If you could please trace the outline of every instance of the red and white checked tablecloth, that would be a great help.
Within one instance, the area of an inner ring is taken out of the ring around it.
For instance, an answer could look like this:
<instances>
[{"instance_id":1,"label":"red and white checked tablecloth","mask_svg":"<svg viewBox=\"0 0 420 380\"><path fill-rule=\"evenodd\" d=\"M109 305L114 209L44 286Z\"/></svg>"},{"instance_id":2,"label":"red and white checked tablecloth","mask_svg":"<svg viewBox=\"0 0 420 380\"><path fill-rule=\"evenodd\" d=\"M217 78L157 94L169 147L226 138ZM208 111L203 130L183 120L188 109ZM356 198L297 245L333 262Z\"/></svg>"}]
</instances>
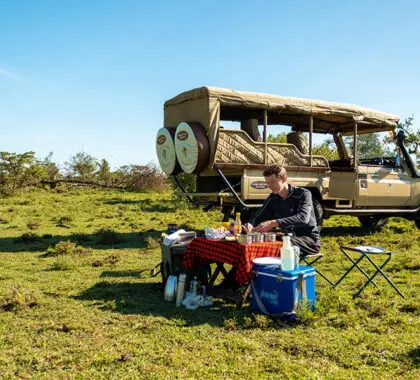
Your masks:
<instances>
[{"instance_id":1,"label":"red and white checked tablecloth","mask_svg":"<svg viewBox=\"0 0 420 380\"><path fill-rule=\"evenodd\" d=\"M236 280L240 286L250 281L251 269L252 261L257 258L262 257L276 257L280 256L280 249L283 243L278 241L274 242L266 242L246 244L240 244L235 241L216 241L201 237L192 240L192 241L185 251L183 262L185 268L190 269L207 264L209 261L227 263L237 268L236 275Z\"/></svg>"}]
</instances>

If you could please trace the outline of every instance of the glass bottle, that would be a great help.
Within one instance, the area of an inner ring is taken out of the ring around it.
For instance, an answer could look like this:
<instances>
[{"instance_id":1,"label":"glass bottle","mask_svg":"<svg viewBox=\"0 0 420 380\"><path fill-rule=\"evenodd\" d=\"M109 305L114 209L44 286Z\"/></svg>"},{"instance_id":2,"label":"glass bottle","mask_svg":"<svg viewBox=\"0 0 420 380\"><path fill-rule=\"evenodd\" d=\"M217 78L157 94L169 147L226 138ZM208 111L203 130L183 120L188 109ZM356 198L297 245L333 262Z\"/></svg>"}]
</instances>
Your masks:
<instances>
[{"instance_id":1,"label":"glass bottle","mask_svg":"<svg viewBox=\"0 0 420 380\"><path fill-rule=\"evenodd\" d=\"M242 223L241 224L240 212L237 212L236 215L234 229L235 236L241 233L241 229Z\"/></svg>"}]
</instances>

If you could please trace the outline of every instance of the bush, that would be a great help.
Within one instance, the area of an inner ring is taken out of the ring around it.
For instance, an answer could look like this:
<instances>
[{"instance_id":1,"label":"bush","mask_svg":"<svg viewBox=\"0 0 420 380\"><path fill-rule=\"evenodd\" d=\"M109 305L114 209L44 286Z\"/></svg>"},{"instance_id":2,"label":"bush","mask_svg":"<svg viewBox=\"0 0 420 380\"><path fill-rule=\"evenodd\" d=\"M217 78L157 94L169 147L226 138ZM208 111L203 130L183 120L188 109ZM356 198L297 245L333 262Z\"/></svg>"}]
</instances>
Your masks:
<instances>
[{"instance_id":1,"label":"bush","mask_svg":"<svg viewBox=\"0 0 420 380\"><path fill-rule=\"evenodd\" d=\"M57 224L71 224L73 222L73 218L70 216L62 216L58 219Z\"/></svg>"},{"instance_id":2,"label":"bush","mask_svg":"<svg viewBox=\"0 0 420 380\"><path fill-rule=\"evenodd\" d=\"M4 296L0 298L0 308L7 311L11 311L21 309L27 309L39 305L39 302L36 296L30 291L24 288L20 284L9 289L8 293Z\"/></svg>"},{"instance_id":3,"label":"bush","mask_svg":"<svg viewBox=\"0 0 420 380\"><path fill-rule=\"evenodd\" d=\"M27 228L31 230L35 230L39 228L41 223L39 220L34 220L27 223Z\"/></svg>"},{"instance_id":4,"label":"bush","mask_svg":"<svg viewBox=\"0 0 420 380\"><path fill-rule=\"evenodd\" d=\"M62 256L79 255L83 255L91 253L91 249L84 248L76 245L76 243L69 241L61 241L58 243L53 247L49 247L46 252L46 256Z\"/></svg>"},{"instance_id":5,"label":"bush","mask_svg":"<svg viewBox=\"0 0 420 380\"><path fill-rule=\"evenodd\" d=\"M73 262L67 257L59 257L51 266L51 270L56 271L64 271L73 269L75 266Z\"/></svg>"},{"instance_id":6,"label":"bush","mask_svg":"<svg viewBox=\"0 0 420 380\"><path fill-rule=\"evenodd\" d=\"M112 245L120 243L124 241L124 239L118 233L113 230L109 228L104 228L98 231L99 237L97 244L106 245Z\"/></svg>"}]
</instances>

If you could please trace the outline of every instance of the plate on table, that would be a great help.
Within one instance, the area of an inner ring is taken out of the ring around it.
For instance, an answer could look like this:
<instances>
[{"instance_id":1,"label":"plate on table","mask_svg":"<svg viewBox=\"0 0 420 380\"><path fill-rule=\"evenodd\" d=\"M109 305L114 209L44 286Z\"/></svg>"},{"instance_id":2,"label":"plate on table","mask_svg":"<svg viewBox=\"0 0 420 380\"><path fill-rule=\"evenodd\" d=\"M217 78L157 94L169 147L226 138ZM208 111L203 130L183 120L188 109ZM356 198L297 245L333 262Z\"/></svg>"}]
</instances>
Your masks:
<instances>
[{"instance_id":1,"label":"plate on table","mask_svg":"<svg viewBox=\"0 0 420 380\"><path fill-rule=\"evenodd\" d=\"M278 257L261 257L253 260L253 264L256 265L281 265L281 259Z\"/></svg>"}]
</instances>

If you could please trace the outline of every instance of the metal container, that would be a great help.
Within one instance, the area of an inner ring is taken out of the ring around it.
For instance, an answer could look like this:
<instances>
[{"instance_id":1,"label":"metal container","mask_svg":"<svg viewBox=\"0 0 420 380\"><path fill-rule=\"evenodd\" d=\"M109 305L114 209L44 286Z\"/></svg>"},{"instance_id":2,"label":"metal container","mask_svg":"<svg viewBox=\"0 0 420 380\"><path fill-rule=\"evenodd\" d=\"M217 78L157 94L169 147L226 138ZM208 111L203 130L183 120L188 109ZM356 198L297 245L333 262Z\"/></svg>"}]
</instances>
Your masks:
<instances>
[{"instance_id":1,"label":"metal container","mask_svg":"<svg viewBox=\"0 0 420 380\"><path fill-rule=\"evenodd\" d=\"M252 242L263 242L264 240L264 235L260 233L252 233Z\"/></svg>"},{"instance_id":2,"label":"metal container","mask_svg":"<svg viewBox=\"0 0 420 380\"><path fill-rule=\"evenodd\" d=\"M166 283L164 293L164 300L167 301L173 301L175 298L177 287L177 277L172 275L170 275L167 280Z\"/></svg>"},{"instance_id":3,"label":"metal container","mask_svg":"<svg viewBox=\"0 0 420 380\"><path fill-rule=\"evenodd\" d=\"M199 284L197 278L198 277L194 277L194 280L190 281L190 293L197 294L198 292L198 288Z\"/></svg>"},{"instance_id":4,"label":"metal container","mask_svg":"<svg viewBox=\"0 0 420 380\"><path fill-rule=\"evenodd\" d=\"M176 304L177 307L181 306L181 303L184 297L185 290L186 274L180 274L178 277L177 287Z\"/></svg>"},{"instance_id":5,"label":"metal container","mask_svg":"<svg viewBox=\"0 0 420 380\"><path fill-rule=\"evenodd\" d=\"M252 235L250 234L240 234L242 235L238 235L237 242L241 244L248 244L252 243Z\"/></svg>"},{"instance_id":6,"label":"metal container","mask_svg":"<svg viewBox=\"0 0 420 380\"><path fill-rule=\"evenodd\" d=\"M268 242L272 242L276 241L276 235L275 233L271 233L269 232L264 234L264 241Z\"/></svg>"}]
</instances>

